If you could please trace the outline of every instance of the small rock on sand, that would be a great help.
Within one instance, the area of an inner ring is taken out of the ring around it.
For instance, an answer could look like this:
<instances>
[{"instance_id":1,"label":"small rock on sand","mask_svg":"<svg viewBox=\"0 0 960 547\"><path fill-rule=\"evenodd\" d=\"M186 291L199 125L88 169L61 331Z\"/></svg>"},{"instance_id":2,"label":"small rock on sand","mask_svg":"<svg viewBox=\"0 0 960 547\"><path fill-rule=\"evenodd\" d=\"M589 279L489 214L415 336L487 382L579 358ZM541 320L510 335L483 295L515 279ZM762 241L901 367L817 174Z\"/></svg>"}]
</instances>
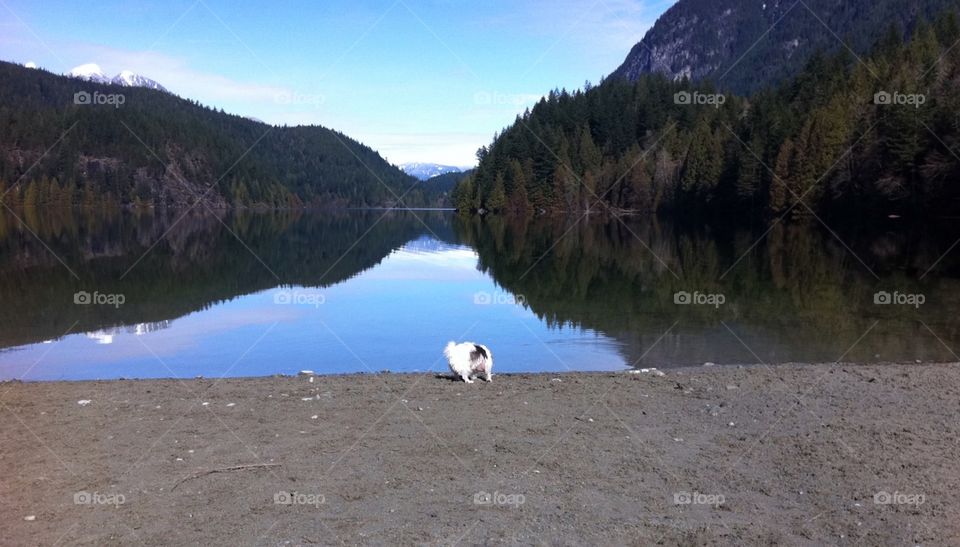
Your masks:
<instances>
[{"instance_id":1,"label":"small rock on sand","mask_svg":"<svg viewBox=\"0 0 960 547\"><path fill-rule=\"evenodd\" d=\"M81 406L85 406L89 405L92 401L87 399L82 399L77 401L77 403Z\"/></svg>"},{"instance_id":2,"label":"small rock on sand","mask_svg":"<svg viewBox=\"0 0 960 547\"><path fill-rule=\"evenodd\" d=\"M28 515L23 518L24 521L34 521L36 520L36 516L34 515Z\"/></svg>"}]
</instances>

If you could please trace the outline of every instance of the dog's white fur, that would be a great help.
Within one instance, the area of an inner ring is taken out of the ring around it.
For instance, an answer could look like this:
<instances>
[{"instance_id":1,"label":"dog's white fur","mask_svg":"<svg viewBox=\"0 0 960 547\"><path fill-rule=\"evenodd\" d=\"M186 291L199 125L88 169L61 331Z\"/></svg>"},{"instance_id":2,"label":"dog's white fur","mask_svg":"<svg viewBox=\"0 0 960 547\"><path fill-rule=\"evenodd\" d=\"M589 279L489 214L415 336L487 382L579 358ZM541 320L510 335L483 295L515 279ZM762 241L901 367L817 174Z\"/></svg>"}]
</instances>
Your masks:
<instances>
[{"instance_id":1,"label":"dog's white fur","mask_svg":"<svg viewBox=\"0 0 960 547\"><path fill-rule=\"evenodd\" d=\"M448 361L451 371L468 383L473 383L472 378L482 374L487 382L492 382L493 359L491 351L484 345L471 342L456 343L451 341L446 346L443 352ZM479 352L477 348L482 348Z\"/></svg>"}]
</instances>

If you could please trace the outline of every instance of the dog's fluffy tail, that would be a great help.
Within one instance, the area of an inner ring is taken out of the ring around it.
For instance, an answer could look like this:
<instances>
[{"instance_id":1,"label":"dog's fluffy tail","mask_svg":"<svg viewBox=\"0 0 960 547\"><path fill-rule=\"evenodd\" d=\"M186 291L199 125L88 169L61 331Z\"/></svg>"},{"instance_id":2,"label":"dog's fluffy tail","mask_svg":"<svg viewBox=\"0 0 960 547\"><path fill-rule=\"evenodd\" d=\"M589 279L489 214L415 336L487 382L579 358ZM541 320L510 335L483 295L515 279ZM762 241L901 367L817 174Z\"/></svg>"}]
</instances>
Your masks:
<instances>
[{"instance_id":1,"label":"dog's fluffy tail","mask_svg":"<svg viewBox=\"0 0 960 547\"><path fill-rule=\"evenodd\" d=\"M451 358L452 353L454 349L457 344L453 341L449 341L445 347L443 352L445 356L448 360Z\"/></svg>"}]
</instances>

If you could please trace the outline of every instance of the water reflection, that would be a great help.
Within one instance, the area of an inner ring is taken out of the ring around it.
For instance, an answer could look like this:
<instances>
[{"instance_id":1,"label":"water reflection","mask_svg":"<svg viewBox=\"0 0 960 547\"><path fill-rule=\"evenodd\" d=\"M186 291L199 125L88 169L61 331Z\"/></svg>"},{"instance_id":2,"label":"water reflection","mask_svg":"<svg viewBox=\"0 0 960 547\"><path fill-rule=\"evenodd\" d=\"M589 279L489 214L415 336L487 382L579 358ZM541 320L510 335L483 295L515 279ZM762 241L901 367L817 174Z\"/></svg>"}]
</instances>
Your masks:
<instances>
[{"instance_id":1,"label":"water reflection","mask_svg":"<svg viewBox=\"0 0 960 547\"><path fill-rule=\"evenodd\" d=\"M872 361L955 360L950 349L960 338L956 316L958 260L948 251L957 238L945 230L846 230L841 234L806 226L728 231L638 219L462 219L449 213L372 211L332 214L286 213L211 215L171 213L73 213L25 218L28 226L0 217L0 378L41 379L288 374L306 368L324 372L443 370L437 350L449 339L473 338L491 343L499 370L611 370L630 365L662 367L687 364L849 360ZM877 293L924 295L920 306L876 304ZM123 296L122 306L76 303L79 293ZM679 295L723 297L711 305L677 303Z\"/></svg>"},{"instance_id":2,"label":"water reflection","mask_svg":"<svg viewBox=\"0 0 960 547\"><path fill-rule=\"evenodd\" d=\"M654 221L594 219L520 220L489 219L458 224L460 237L478 250L481 268L511 292L523 294L532 308L546 324L592 328L624 343L627 362L655 366L682 364L852 360L867 361L957 360L950 348L958 339L956 307L960 298L956 257L948 253L957 235L937 230L911 232L897 225L882 231L832 233L813 226L777 226L765 234L766 229L724 232L702 227L691 228ZM919 307L874 304L875 295L881 292L924 295L927 301ZM678 305L675 300L678 293L724 296L724 305Z\"/></svg>"}]
</instances>

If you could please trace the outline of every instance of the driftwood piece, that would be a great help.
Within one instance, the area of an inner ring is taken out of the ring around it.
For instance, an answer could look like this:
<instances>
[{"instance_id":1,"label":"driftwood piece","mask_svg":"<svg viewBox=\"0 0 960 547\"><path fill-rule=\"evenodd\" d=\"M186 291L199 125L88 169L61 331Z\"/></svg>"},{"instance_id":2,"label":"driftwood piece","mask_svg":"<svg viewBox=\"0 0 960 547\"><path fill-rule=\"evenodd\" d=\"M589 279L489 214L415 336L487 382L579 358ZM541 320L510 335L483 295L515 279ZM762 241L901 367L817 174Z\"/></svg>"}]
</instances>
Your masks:
<instances>
[{"instance_id":1,"label":"driftwood piece","mask_svg":"<svg viewBox=\"0 0 960 547\"><path fill-rule=\"evenodd\" d=\"M171 488L171 492L175 490L179 485L188 480L199 478L208 475L218 473L256 469L276 467L282 465L279 463L262 463L256 464L237 465L228 467L212 469L198 472L183 478L179 481Z\"/></svg>"}]
</instances>

